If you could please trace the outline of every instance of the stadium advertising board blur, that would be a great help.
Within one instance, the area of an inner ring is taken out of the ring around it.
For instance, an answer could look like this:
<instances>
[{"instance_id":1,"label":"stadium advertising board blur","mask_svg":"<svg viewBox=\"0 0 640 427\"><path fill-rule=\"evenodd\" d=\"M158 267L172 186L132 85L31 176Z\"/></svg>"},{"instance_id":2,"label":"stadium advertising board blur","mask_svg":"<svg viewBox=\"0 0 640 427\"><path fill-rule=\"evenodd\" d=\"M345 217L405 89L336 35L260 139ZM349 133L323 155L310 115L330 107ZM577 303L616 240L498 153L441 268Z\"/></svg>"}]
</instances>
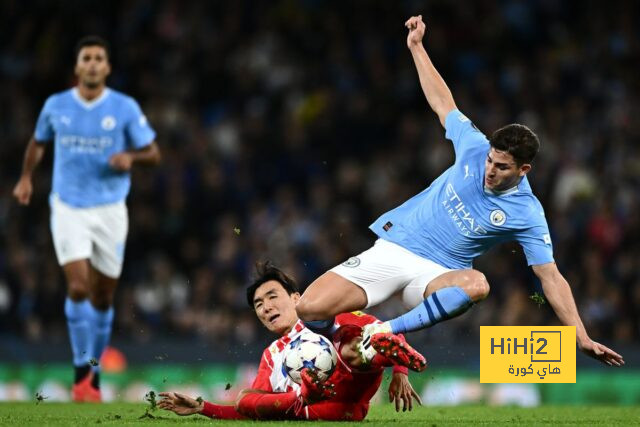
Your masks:
<instances>
[{"instance_id":1,"label":"stadium advertising board blur","mask_svg":"<svg viewBox=\"0 0 640 427\"><path fill-rule=\"evenodd\" d=\"M576 383L576 332L573 326L554 327L544 326L480 326L480 383Z\"/></svg>"}]
</instances>

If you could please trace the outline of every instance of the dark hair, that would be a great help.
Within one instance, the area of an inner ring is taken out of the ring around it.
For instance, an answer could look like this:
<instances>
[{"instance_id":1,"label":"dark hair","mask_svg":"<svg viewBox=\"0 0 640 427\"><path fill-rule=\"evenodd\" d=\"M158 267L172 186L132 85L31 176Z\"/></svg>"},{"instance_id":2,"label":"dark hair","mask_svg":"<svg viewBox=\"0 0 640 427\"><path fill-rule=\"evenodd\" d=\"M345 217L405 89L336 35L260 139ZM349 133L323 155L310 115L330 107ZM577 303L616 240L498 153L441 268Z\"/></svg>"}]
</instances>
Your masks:
<instances>
[{"instance_id":1,"label":"dark hair","mask_svg":"<svg viewBox=\"0 0 640 427\"><path fill-rule=\"evenodd\" d=\"M296 283L296 282L282 271L274 266L269 260L263 263L256 263L256 277L251 285L247 289L247 299L248 305L252 308L254 308L253 300L257 289L266 282L273 280L279 282L289 295L300 292Z\"/></svg>"},{"instance_id":2,"label":"dark hair","mask_svg":"<svg viewBox=\"0 0 640 427\"><path fill-rule=\"evenodd\" d=\"M503 151L512 155L517 165L520 166L526 163L531 163L539 150L540 144L539 140L535 133L526 126L519 124L510 124L495 131L489 140L491 146L497 150Z\"/></svg>"},{"instance_id":3,"label":"dark hair","mask_svg":"<svg viewBox=\"0 0 640 427\"><path fill-rule=\"evenodd\" d=\"M82 38L76 43L75 50L75 58L77 58L82 48L90 46L97 46L101 47L105 50L108 60L110 57L110 45L106 40L99 36L94 35L90 35Z\"/></svg>"}]
</instances>

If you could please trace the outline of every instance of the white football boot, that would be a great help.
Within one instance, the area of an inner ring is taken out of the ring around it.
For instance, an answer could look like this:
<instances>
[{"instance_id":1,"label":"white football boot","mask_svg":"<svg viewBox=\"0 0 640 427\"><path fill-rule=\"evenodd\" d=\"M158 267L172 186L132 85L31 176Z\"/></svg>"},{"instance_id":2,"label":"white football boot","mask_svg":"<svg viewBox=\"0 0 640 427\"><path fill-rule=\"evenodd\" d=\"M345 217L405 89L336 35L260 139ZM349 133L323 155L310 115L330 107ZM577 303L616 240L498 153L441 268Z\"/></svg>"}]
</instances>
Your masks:
<instances>
[{"instance_id":1,"label":"white football boot","mask_svg":"<svg viewBox=\"0 0 640 427\"><path fill-rule=\"evenodd\" d=\"M371 339L373 335L380 334L388 334L392 332L389 322L384 322L382 323L374 323L368 324L363 327L362 335L363 339L358 345L358 349L363 363L368 364L371 362L377 353L371 344Z\"/></svg>"}]
</instances>

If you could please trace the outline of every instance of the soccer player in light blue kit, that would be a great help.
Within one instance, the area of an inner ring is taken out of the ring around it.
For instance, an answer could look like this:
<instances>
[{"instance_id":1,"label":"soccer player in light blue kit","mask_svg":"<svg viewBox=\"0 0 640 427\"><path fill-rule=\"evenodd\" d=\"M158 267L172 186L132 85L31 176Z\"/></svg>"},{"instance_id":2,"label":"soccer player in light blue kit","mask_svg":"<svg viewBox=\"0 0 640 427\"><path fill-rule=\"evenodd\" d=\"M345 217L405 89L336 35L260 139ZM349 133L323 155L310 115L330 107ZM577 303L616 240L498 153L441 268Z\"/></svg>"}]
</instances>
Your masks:
<instances>
[{"instance_id":1,"label":"soccer player in light blue kit","mask_svg":"<svg viewBox=\"0 0 640 427\"><path fill-rule=\"evenodd\" d=\"M331 329L334 315L377 305L397 292L412 310L390 321L364 328L362 351L364 359L371 359L375 354L373 337L379 334L408 332L422 329L464 313L475 303L487 297L490 287L484 275L472 267L472 261L495 244L515 240L522 245L529 265L540 280L547 299L563 324L576 327L577 344L584 353L609 365L621 366L624 362L623 357L605 346L590 339L579 316L570 288L554 262L551 239L542 206L532 192L526 176L539 147L538 137L524 125L512 124L499 129L488 139L458 110L448 87L431 62L422 44L425 28L421 15L409 19L405 24L409 31L407 42L417 68L421 85L429 104L438 117L454 147L456 162L432 183L429 187L400 206L380 216L370 227L379 237L373 247L325 273L313 282L304 293L297 306L298 315L314 330Z\"/></svg>"},{"instance_id":2,"label":"soccer player in light blue kit","mask_svg":"<svg viewBox=\"0 0 640 427\"><path fill-rule=\"evenodd\" d=\"M32 194L32 173L41 160L48 141L54 141L53 185L50 196L52 237L58 262L62 266L68 287L68 295L64 308L69 330L75 370L75 379L71 394L74 401L100 401L99 370L94 361L98 361L110 338L113 319L113 297L121 271L128 228L128 218L125 202L130 186L130 171L133 164L157 164L160 160L160 153L155 141L155 134L135 100L106 86L106 79L111 70L107 42L97 36L90 36L80 40L77 46L75 72L79 83L73 88L50 96L46 101L37 121L35 132L27 147L21 176L13 192L20 205L28 205Z\"/></svg>"}]
</instances>

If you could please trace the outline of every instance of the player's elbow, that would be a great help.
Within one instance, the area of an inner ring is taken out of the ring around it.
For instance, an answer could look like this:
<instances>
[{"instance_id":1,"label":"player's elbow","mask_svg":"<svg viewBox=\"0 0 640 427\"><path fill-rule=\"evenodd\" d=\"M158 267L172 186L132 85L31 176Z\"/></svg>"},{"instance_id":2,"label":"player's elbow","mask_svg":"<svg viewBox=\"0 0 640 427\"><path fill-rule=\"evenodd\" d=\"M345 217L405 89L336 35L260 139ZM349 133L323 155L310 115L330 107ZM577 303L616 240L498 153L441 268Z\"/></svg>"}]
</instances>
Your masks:
<instances>
[{"instance_id":1,"label":"player's elbow","mask_svg":"<svg viewBox=\"0 0 640 427\"><path fill-rule=\"evenodd\" d=\"M153 142L151 149L152 155L151 157L153 166L154 165L158 165L160 164L162 160L162 156L160 150L155 142Z\"/></svg>"}]
</instances>

